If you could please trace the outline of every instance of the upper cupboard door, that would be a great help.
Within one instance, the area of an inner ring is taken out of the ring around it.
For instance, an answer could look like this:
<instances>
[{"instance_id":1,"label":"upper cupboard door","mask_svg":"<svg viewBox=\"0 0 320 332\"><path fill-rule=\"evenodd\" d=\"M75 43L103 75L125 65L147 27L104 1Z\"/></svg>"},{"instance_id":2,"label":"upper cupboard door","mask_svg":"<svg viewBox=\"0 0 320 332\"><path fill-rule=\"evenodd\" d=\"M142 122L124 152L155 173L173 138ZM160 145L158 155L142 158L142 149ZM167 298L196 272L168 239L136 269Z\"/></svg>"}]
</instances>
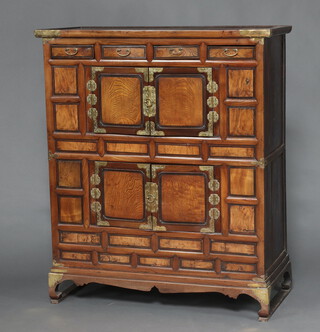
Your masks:
<instances>
[{"instance_id":1,"label":"upper cupboard door","mask_svg":"<svg viewBox=\"0 0 320 332\"><path fill-rule=\"evenodd\" d=\"M147 83L145 82L143 73L136 72L135 68L115 67L87 67L86 74L86 97L88 121L88 126L89 132L98 133L129 134L135 134L140 130L144 130L147 119L143 112L143 95L144 87Z\"/></svg>"},{"instance_id":2,"label":"upper cupboard door","mask_svg":"<svg viewBox=\"0 0 320 332\"><path fill-rule=\"evenodd\" d=\"M156 108L154 118L156 133L161 133L165 136L214 136L215 132L215 124L218 120L219 116L217 111L218 105L217 91L218 87L217 80L218 76L217 70L212 68L204 68L149 68L149 85L153 87L155 91L155 99Z\"/></svg>"}]
</instances>

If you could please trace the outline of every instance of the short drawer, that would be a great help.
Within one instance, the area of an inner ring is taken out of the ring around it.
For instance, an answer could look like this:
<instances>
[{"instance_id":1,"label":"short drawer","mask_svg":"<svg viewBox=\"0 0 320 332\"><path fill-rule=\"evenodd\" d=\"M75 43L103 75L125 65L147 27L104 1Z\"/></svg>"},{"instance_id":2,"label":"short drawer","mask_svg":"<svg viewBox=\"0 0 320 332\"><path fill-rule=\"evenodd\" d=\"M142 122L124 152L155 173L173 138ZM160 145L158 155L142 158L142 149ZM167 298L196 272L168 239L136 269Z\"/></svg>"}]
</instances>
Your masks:
<instances>
[{"instance_id":1,"label":"short drawer","mask_svg":"<svg viewBox=\"0 0 320 332\"><path fill-rule=\"evenodd\" d=\"M102 58L105 59L146 59L146 46L143 45L139 46L133 45L135 46L118 45L120 46L102 46Z\"/></svg>"},{"instance_id":2,"label":"short drawer","mask_svg":"<svg viewBox=\"0 0 320 332\"><path fill-rule=\"evenodd\" d=\"M157 59L199 59L199 47L198 45L190 46L177 45L173 45L171 46L154 46L154 58Z\"/></svg>"},{"instance_id":3,"label":"short drawer","mask_svg":"<svg viewBox=\"0 0 320 332\"><path fill-rule=\"evenodd\" d=\"M51 57L55 59L74 58L83 58L90 59L94 58L94 50L93 45L58 45L57 46L53 45L51 48Z\"/></svg>"},{"instance_id":4,"label":"short drawer","mask_svg":"<svg viewBox=\"0 0 320 332\"><path fill-rule=\"evenodd\" d=\"M209 46L208 49L208 59L253 59L255 56L255 52L254 47L246 46L245 47L241 46Z\"/></svg>"}]
</instances>

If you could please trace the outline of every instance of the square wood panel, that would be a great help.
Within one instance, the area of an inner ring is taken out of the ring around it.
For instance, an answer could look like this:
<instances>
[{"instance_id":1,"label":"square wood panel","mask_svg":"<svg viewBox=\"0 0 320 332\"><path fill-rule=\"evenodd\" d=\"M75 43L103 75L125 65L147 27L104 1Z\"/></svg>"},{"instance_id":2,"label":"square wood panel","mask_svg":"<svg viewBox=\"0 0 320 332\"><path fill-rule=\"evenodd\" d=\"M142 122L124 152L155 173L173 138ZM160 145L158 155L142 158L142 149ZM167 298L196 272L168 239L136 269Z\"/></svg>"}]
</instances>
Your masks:
<instances>
[{"instance_id":1,"label":"square wood panel","mask_svg":"<svg viewBox=\"0 0 320 332\"><path fill-rule=\"evenodd\" d=\"M230 193L231 195L242 196L254 196L255 194L255 170L252 168L243 168L231 167L229 172L230 176Z\"/></svg>"},{"instance_id":2,"label":"square wood panel","mask_svg":"<svg viewBox=\"0 0 320 332\"><path fill-rule=\"evenodd\" d=\"M228 110L228 136L243 137L253 137L255 134L255 108L229 107Z\"/></svg>"},{"instance_id":3,"label":"square wood panel","mask_svg":"<svg viewBox=\"0 0 320 332\"><path fill-rule=\"evenodd\" d=\"M241 205L231 205L230 208L230 232L233 233L254 233L255 229L255 207L253 206Z\"/></svg>"},{"instance_id":4,"label":"square wood panel","mask_svg":"<svg viewBox=\"0 0 320 332\"><path fill-rule=\"evenodd\" d=\"M169 223L206 223L206 180L205 176L201 175L175 174L162 174L160 178L161 194L159 205L161 221Z\"/></svg>"},{"instance_id":5,"label":"square wood panel","mask_svg":"<svg viewBox=\"0 0 320 332\"><path fill-rule=\"evenodd\" d=\"M73 66L75 67L53 67L54 94L60 94L58 95L70 94L72 95L77 94L77 67Z\"/></svg>"},{"instance_id":6,"label":"square wood panel","mask_svg":"<svg viewBox=\"0 0 320 332\"><path fill-rule=\"evenodd\" d=\"M103 75L101 78L101 118L103 123L115 125L140 125L142 118L142 96L141 92L142 86L141 78L139 76L135 77L125 76L126 75L119 76Z\"/></svg>"},{"instance_id":7,"label":"square wood panel","mask_svg":"<svg viewBox=\"0 0 320 332\"><path fill-rule=\"evenodd\" d=\"M112 170L105 170L103 173L104 189L103 193L104 215L108 218L136 220L142 220L145 214L144 197L144 178L142 173L138 171Z\"/></svg>"},{"instance_id":8,"label":"square wood panel","mask_svg":"<svg viewBox=\"0 0 320 332\"><path fill-rule=\"evenodd\" d=\"M181 127L201 127L204 122L204 106L205 104L203 99L204 83L203 79L199 76L175 76L171 74L170 77L160 76L157 81L158 89L158 105L159 125L162 127L168 127L172 126Z\"/></svg>"},{"instance_id":9,"label":"square wood panel","mask_svg":"<svg viewBox=\"0 0 320 332\"><path fill-rule=\"evenodd\" d=\"M59 222L62 223L70 223L81 224L83 219L82 210L82 197L81 197L60 196L59 199Z\"/></svg>"},{"instance_id":10,"label":"square wood panel","mask_svg":"<svg viewBox=\"0 0 320 332\"><path fill-rule=\"evenodd\" d=\"M79 129L79 119L78 115L79 109L79 105L77 104L56 104L54 105L55 115L55 130L58 131L78 131Z\"/></svg>"},{"instance_id":11,"label":"square wood panel","mask_svg":"<svg viewBox=\"0 0 320 332\"><path fill-rule=\"evenodd\" d=\"M59 187L72 188L81 188L82 186L81 175L81 161L72 161L58 160L57 163L57 183Z\"/></svg>"}]
</instances>

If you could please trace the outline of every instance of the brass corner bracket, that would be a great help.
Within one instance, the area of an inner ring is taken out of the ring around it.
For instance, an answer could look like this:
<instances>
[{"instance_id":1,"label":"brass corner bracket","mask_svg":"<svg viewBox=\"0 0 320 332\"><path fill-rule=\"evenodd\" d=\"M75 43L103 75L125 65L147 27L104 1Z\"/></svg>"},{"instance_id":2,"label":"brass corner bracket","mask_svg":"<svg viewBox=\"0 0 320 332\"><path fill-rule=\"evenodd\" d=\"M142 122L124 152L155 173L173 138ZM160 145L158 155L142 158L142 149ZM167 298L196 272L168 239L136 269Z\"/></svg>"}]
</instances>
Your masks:
<instances>
[{"instance_id":1,"label":"brass corner bracket","mask_svg":"<svg viewBox=\"0 0 320 332\"><path fill-rule=\"evenodd\" d=\"M255 38L270 38L271 36L271 29L241 29L239 32L242 37Z\"/></svg>"},{"instance_id":2,"label":"brass corner bracket","mask_svg":"<svg viewBox=\"0 0 320 332\"><path fill-rule=\"evenodd\" d=\"M268 163L266 159L262 158L258 160L251 163L255 166L258 167L259 167L263 169L266 167L267 163Z\"/></svg>"}]
</instances>

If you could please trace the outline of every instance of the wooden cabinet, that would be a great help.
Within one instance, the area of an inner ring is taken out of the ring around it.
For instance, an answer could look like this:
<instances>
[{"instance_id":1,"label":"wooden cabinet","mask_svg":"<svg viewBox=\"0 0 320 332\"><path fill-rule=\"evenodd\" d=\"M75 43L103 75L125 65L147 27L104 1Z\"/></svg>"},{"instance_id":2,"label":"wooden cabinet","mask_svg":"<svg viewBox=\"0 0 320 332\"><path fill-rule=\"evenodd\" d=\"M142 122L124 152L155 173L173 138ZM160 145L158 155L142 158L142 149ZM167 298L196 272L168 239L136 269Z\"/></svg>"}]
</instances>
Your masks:
<instances>
[{"instance_id":1,"label":"wooden cabinet","mask_svg":"<svg viewBox=\"0 0 320 332\"><path fill-rule=\"evenodd\" d=\"M93 282L148 291L154 286L162 292L219 292L235 298L245 293L261 303L260 320L266 320L291 290L291 269L286 244L285 181L285 36L292 28L287 26L269 27L151 28L75 28L56 30L35 30L36 36L43 38L48 136L52 224L53 265L49 274L49 292L53 303L60 302L73 287ZM66 289L58 286L68 279L75 285Z\"/></svg>"}]
</instances>

